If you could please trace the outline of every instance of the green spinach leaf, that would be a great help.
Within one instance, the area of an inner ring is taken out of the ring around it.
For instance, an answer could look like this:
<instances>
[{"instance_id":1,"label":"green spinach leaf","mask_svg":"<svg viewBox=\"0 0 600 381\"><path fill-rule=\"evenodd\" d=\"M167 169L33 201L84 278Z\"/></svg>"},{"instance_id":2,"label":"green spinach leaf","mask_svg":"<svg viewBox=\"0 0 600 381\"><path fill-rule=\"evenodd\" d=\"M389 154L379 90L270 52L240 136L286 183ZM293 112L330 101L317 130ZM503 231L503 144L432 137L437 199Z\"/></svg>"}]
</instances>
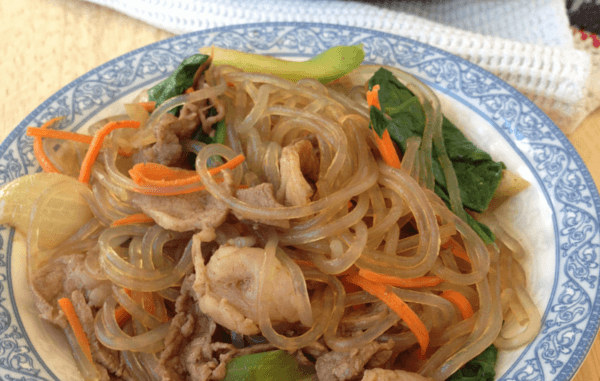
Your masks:
<instances>
[{"instance_id":1,"label":"green spinach leaf","mask_svg":"<svg viewBox=\"0 0 600 381\"><path fill-rule=\"evenodd\" d=\"M486 350L466 364L460 369L447 379L450 381L493 381L495 377L495 366L497 359L498 350L494 345L490 345Z\"/></svg>"},{"instance_id":2,"label":"green spinach leaf","mask_svg":"<svg viewBox=\"0 0 600 381\"><path fill-rule=\"evenodd\" d=\"M314 367L301 367L293 356L287 352L282 350L277 350L237 357L227 364L227 373L224 381L276 381L280 380L293 381L305 381L316 380Z\"/></svg>"},{"instance_id":3,"label":"green spinach leaf","mask_svg":"<svg viewBox=\"0 0 600 381\"><path fill-rule=\"evenodd\" d=\"M209 56L201 54L195 54L185 59L181 63L168 78L148 90L149 100L156 102L156 108L158 106L168 99L184 93L193 83L193 79L196 72L200 67L203 64L208 60Z\"/></svg>"},{"instance_id":4,"label":"green spinach leaf","mask_svg":"<svg viewBox=\"0 0 600 381\"><path fill-rule=\"evenodd\" d=\"M496 162L485 152L479 149L471 142L465 136L451 121L444 117L442 127L445 148L456 173L462 201L464 207L477 212L483 212L488 206L500 182L504 165L500 162ZM376 85L380 85L379 96L382 112L371 106L371 122L374 129L381 135L386 128L389 132L391 137L399 146L403 154L406 149L406 140L413 136L423 137L425 125L425 114L416 96L407 88L396 79L390 71L380 68L369 81L370 88ZM445 175L438 159L437 150L433 146L432 155L433 171L436 183L435 192L447 202L449 201ZM487 244L492 242L493 235L489 229L468 216L468 222ZM386 118L383 113L388 114L392 119Z\"/></svg>"}]
</instances>

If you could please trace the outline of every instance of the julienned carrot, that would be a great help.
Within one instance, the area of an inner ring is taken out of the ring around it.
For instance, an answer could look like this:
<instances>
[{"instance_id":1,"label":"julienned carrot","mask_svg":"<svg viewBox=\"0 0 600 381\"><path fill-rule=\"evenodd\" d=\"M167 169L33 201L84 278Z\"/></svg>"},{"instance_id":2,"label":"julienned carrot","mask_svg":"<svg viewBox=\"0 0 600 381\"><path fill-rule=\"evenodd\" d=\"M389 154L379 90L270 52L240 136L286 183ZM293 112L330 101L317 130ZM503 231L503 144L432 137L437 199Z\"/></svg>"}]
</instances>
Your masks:
<instances>
[{"instance_id":1,"label":"julienned carrot","mask_svg":"<svg viewBox=\"0 0 600 381\"><path fill-rule=\"evenodd\" d=\"M45 129L34 127L28 127L26 134L28 136L44 138L44 137L64 140L68 140L82 143L87 144L92 144L93 136L82 134L66 131L57 130ZM131 156L131 154L121 150L119 150L119 154L123 156Z\"/></svg>"},{"instance_id":2,"label":"julienned carrot","mask_svg":"<svg viewBox=\"0 0 600 381\"><path fill-rule=\"evenodd\" d=\"M145 311L154 316L156 312L156 308L152 292L143 292L142 295L142 304Z\"/></svg>"},{"instance_id":3,"label":"julienned carrot","mask_svg":"<svg viewBox=\"0 0 600 381\"><path fill-rule=\"evenodd\" d=\"M184 93L184 94L188 94L193 92L195 91L193 87L191 86L185 90Z\"/></svg>"},{"instance_id":4,"label":"julienned carrot","mask_svg":"<svg viewBox=\"0 0 600 381\"><path fill-rule=\"evenodd\" d=\"M473 309L470 303L466 297L458 291L452 290L445 290L440 296L443 298L448 300L458 307L459 310L463 319L466 319L474 315Z\"/></svg>"},{"instance_id":5,"label":"julienned carrot","mask_svg":"<svg viewBox=\"0 0 600 381\"><path fill-rule=\"evenodd\" d=\"M88 338L83 328L72 303L69 298L62 298L58 300L58 303L65 315L73 331L77 341L89 361L93 363L91 351L89 343Z\"/></svg>"},{"instance_id":6,"label":"julienned carrot","mask_svg":"<svg viewBox=\"0 0 600 381\"><path fill-rule=\"evenodd\" d=\"M441 247L446 249L450 249L453 255L466 261L470 263L470 260L465 250L455 239L451 237L448 241L441 245Z\"/></svg>"},{"instance_id":7,"label":"julienned carrot","mask_svg":"<svg viewBox=\"0 0 600 381\"><path fill-rule=\"evenodd\" d=\"M92 142L93 136L81 134L76 133L67 131L44 129L45 128L28 127L26 134L27 136L40 137L46 137L65 140L69 140L89 144Z\"/></svg>"},{"instance_id":8,"label":"julienned carrot","mask_svg":"<svg viewBox=\"0 0 600 381\"><path fill-rule=\"evenodd\" d=\"M414 333L421 348L421 357L425 356L429 342L429 334L424 324L411 308L387 286L382 284L371 281L359 275L347 275L344 280L357 285L369 293L377 297L388 306L402 318L412 332Z\"/></svg>"},{"instance_id":9,"label":"julienned carrot","mask_svg":"<svg viewBox=\"0 0 600 381\"><path fill-rule=\"evenodd\" d=\"M398 169L401 167L401 163L392 140L387 129L383 133L381 138L373 128L373 134L379 150L385 162L390 166ZM379 85L374 85L371 91L367 91L367 102L369 107L373 106L380 110L381 110L378 94L380 87Z\"/></svg>"},{"instance_id":10,"label":"julienned carrot","mask_svg":"<svg viewBox=\"0 0 600 381\"><path fill-rule=\"evenodd\" d=\"M130 177L137 185L144 186L170 187L191 184L201 181L200 175L194 171L168 167L160 164L152 163L139 163L129 170ZM233 169L243 162L246 158L241 154L223 164L217 167L209 169L208 172L211 175L215 175L225 169Z\"/></svg>"},{"instance_id":11,"label":"julienned carrot","mask_svg":"<svg viewBox=\"0 0 600 381\"><path fill-rule=\"evenodd\" d=\"M145 186L149 185L156 186L169 186L186 184L190 184L199 181L199 175L194 171L168 167L157 163L139 163L129 170L130 177L138 185Z\"/></svg>"},{"instance_id":12,"label":"julienned carrot","mask_svg":"<svg viewBox=\"0 0 600 381\"><path fill-rule=\"evenodd\" d=\"M131 224L142 223L154 223L154 220L150 217L143 213L137 213L139 214L134 214L121 219L117 220L112 223L111 222L111 227Z\"/></svg>"},{"instance_id":13,"label":"julienned carrot","mask_svg":"<svg viewBox=\"0 0 600 381\"><path fill-rule=\"evenodd\" d=\"M183 186L201 182L201 178L196 172L192 171L168 167L154 163L139 163L129 170L130 177L139 186L156 188L148 190L136 189L136 192L145 194L167 196L197 192L206 189L201 185L183 190L179 190L165 193L164 188ZM214 175L225 169L233 169L243 162L246 158L242 155L238 155L220 166L208 170L210 175ZM214 179L218 182L224 180L220 179ZM244 188L244 186L240 186L237 188Z\"/></svg>"},{"instance_id":14,"label":"julienned carrot","mask_svg":"<svg viewBox=\"0 0 600 381\"><path fill-rule=\"evenodd\" d=\"M154 111L156 103L157 102L151 101L147 102L141 102L139 103L146 111L150 113Z\"/></svg>"},{"instance_id":15,"label":"julienned carrot","mask_svg":"<svg viewBox=\"0 0 600 381\"><path fill-rule=\"evenodd\" d=\"M95 133L89 148L83 161L79 177L79 182L88 183L91 175L93 165L98 155L104 140L109 133L117 129L124 128L139 128L141 122L135 121L118 121L114 122L111 122L107 124Z\"/></svg>"},{"instance_id":16,"label":"julienned carrot","mask_svg":"<svg viewBox=\"0 0 600 381\"><path fill-rule=\"evenodd\" d=\"M413 288L432 287L440 284L444 280L437 276L424 276L416 278L400 278L388 275L378 273L365 269L359 269L359 275L371 281L397 287L408 288Z\"/></svg>"},{"instance_id":17,"label":"julienned carrot","mask_svg":"<svg viewBox=\"0 0 600 381\"><path fill-rule=\"evenodd\" d=\"M123 327L127 321L131 318L131 315L121 306L115 310L115 317L119 327Z\"/></svg>"},{"instance_id":18,"label":"julienned carrot","mask_svg":"<svg viewBox=\"0 0 600 381\"><path fill-rule=\"evenodd\" d=\"M34 142L33 146L34 150L34 154L38 162L44 171L48 173L60 173L60 171L52 164L50 160L44 152L43 145L41 137L34 137ZM63 119L65 117L56 117L44 123L41 127L41 129L46 129L53 124L58 121Z\"/></svg>"},{"instance_id":19,"label":"julienned carrot","mask_svg":"<svg viewBox=\"0 0 600 381\"><path fill-rule=\"evenodd\" d=\"M380 110L381 110L381 107L378 95L378 91L380 90L380 86L379 85L375 85L371 90L366 93L367 102L369 106L373 106Z\"/></svg>"}]
</instances>

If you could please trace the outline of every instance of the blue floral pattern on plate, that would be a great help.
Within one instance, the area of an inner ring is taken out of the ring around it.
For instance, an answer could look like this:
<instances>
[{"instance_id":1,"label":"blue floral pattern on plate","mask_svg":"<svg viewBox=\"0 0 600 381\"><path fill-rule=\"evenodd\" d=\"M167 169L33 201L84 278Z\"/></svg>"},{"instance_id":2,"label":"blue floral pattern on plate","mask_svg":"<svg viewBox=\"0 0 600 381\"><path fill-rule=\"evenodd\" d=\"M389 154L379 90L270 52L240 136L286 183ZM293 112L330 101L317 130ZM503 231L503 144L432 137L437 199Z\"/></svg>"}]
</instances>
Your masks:
<instances>
[{"instance_id":1,"label":"blue floral pattern on plate","mask_svg":"<svg viewBox=\"0 0 600 381\"><path fill-rule=\"evenodd\" d=\"M543 380L566 381L571 379L585 357L598 330L600 309L598 287L600 245L598 227L600 198L590 175L578 154L563 134L547 116L521 94L490 73L462 59L438 49L404 38L380 32L336 25L296 23L262 23L220 28L183 35L147 46L113 60L91 71L60 90L23 120L0 146L0 184L39 170L33 155L32 140L24 134L27 126L38 126L54 116L66 116L59 128L78 130L111 103L167 76L183 58L195 53L199 47L213 45L289 58L307 58L336 45L363 44L366 54L366 62L396 66L405 70L484 117L489 123L523 160L534 174L552 212L556 241L556 271L540 334L519 356L502 376L501 380ZM12 251L14 230L2 227L0 231L0 374L4 380L59 380L34 347L20 318L11 275Z\"/></svg>"}]
</instances>

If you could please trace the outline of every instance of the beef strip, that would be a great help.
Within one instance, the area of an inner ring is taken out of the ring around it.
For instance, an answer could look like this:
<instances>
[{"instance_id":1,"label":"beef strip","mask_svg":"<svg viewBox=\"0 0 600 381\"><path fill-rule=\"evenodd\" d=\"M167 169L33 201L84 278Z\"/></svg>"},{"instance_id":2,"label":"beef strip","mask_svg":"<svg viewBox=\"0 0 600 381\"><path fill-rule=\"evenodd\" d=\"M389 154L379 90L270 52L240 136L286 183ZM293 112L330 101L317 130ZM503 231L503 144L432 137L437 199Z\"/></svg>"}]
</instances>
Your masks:
<instances>
[{"instance_id":1,"label":"beef strip","mask_svg":"<svg viewBox=\"0 0 600 381\"><path fill-rule=\"evenodd\" d=\"M365 371L363 377L361 381L433 381L433 379L431 378L424 377L416 373L408 372L400 370L390 370L377 368L375 369L370 369Z\"/></svg>"},{"instance_id":2,"label":"beef strip","mask_svg":"<svg viewBox=\"0 0 600 381\"><path fill-rule=\"evenodd\" d=\"M262 184L245 189L238 189L236 192L236 197L240 200L248 204L255 206L275 208L285 207L276 200L274 193L273 185L270 183L262 183ZM260 223L267 225L279 227L285 229L289 229L290 225L289 220L273 220L259 219L254 221ZM237 213L233 213L239 220L244 220L243 216Z\"/></svg>"},{"instance_id":3,"label":"beef strip","mask_svg":"<svg viewBox=\"0 0 600 381\"><path fill-rule=\"evenodd\" d=\"M229 210L225 203L217 199L205 191L191 193L174 196L159 196L147 195L136 193L133 195L132 202L137 206L146 214L152 218L163 228L180 232L211 229L220 226L225 220L228 214ZM233 188L226 175L226 181L219 185L230 195L233 195Z\"/></svg>"},{"instance_id":4,"label":"beef strip","mask_svg":"<svg viewBox=\"0 0 600 381\"><path fill-rule=\"evenodd\" d=\"M207 100L186 103L181 109L178 117L168 112L162 116L154 131L157 139L156 143L150 147L142 151L142 155L137 160L149 162L154 162L169 166L179 166L183 158L183 149L179 141L186 139L190 139L199 126L202 126L202 130L207 134L211 135L213 125L224 118L225 114L225 109L223 105L216 96ZM195 76L194 83L194 89L205 88L210 86L204 82L203 74L198 78L198 74L204 65L202 65ZM212 106L216 110L217 114L212 116L205 115Z\"/></svg>"},{"instance_id":5,"label":"beef strip","mask_svg":"<svg viewBox=\"0 0 600 381\"><path fill-rule=\"evenodd\" d=\"M163 381L189 380L196 381L219 380L225 377L226 367L226 362L231 359L236 350L233 345L224 343L211 343L211 339L216 329L216 324L211 318L200 311L197 300L197 296L192 287L195 280L195 274L187 276L181 286L181 293L176 302L176 315L173 319L165 340L165 348L161 353L157 371Z\"/></svg>"},{"instance_id":6,"label":"beef strip","mask_svg":"<svg viewBox=\"0 0 600 381\"><path fill-rule=\"evenodd\" d=\"M374 356L381 352L388 352L391 357L393 342L383 343L372 342L360 348L356 348L349 352L329 352L317 358L316 365L317 376L320 381L339 381L352 380L356 379L362 375L367 364ZM376 361L381 362L385 356L381 356Z\"/></svg>"},{"instance_id":7,"label":"beef strip","mask_svg":"<svg viewBox=\"0 0 600 381\"><path fill-rule=\"evenodd\" d=\"M182 108L178 117L169 113L164 114L155 128L155 133L157 140L155 144L143 151L143 156L145 161L154 162L169 166L177 165L180 161L183 150L179 140L184 139L189 139L201 122L199 114L202 113L198 104L192 103L187 103Z\"/></svg>"},{"instance_id":8,"label":"beef strip","mask_svg":"<svg viewBox=\"0 0 600 381\"><path fill-rule=\"evenodd\" d=\"M57 300L62 297L70 296L73 291L77 290L86 291L86 297L90 305L94 307L99 307L103 304L106 297L111 294L111 289L110 282L106 281L99 281L91 277L85 269L84 260L86 256L79 254L67 255L52 260L48 263L40 268L33 274L32 285L32 292L41 317L59 326L64 329L68 324L62 312L59 312Z\"/></svg>"}]
</instances>

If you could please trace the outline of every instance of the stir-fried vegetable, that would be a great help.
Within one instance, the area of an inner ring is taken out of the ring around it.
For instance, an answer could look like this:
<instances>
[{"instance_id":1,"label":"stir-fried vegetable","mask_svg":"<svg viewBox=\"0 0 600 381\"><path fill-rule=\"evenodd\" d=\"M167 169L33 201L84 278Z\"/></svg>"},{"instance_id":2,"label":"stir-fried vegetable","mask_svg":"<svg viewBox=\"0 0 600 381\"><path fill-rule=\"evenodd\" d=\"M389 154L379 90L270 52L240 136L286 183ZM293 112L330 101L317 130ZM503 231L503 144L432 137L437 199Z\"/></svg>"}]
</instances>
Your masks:
<instances>
[{"instance_id":1,"label":"stir-fried vegetable","mask_svg":"<svg viewBox=\"0 0 600 381\"><path fill-rule=\"evenodd\" d=\"M35 138L49 138L72 141L87 144L91 144L93 140L93 136L67 131L56 130L44 128L28 127L26 134L27 136L31 136ZM119 148L119 155L126 156L131 156L131 153L125 151Z\"/></svg>"},{"instance_id":2,"label":"stir-fried vegetable","mask_svg":"<svg viewBox=\"0 0 600 381\"><path fill-rule=\"evenodd\" d=\"M440 296L448 300L457 306L460 312L463 319L467 319L473 315L473 309L470 303L466 297L458 291L452 290L445 290Z\"/></svg>"},{"instance_id":3,"label":"stir-fried vegetable","mask_svg":"<svg viewBox=\"0 0 600 381\"><path fill-rule=\"evenodd\" d=\"M215 47L207 47L200 49L201 53L207 54L214 53L213 64L218 65L228 65L236 67L248 72L252 72L273 74L292 81L298 81L305 78L314 78L323 83L328 83L340 78L358 67L364 59L365 54L361 44L352 46L337 46L329 49L307 61L300 62L288 61L272 57Z\"/></svg>"},{"instance_id":4,"label":"stir-fried vegetable","mask_svg":"<svg viewBox=\"0 0 600 381\"><path fill-rule=\"evenodd\" d=\"M151 88L148 92L149 100L154 103L155 101L153 109L159 106L166 100L175 96L183 94L186 90L192 86L194 81L194 77L199 68L208 61L209 57L208 55L200 54L195 54L185 59L168 78Z\"/></svg>"},{"instance_id":5,"label":"stir-fried vegetable","mask_svg":"<svg viewBox=\"0 0 600 381\"><path fill-rule=\"evenodd\" d=\"M98 156L105 138L114 130L122 128L139 128L140 123L135 121L119 121L115 122L110 122L98 131L94 136L82 164L79 178L79 182L88 183L91 176L93 164Z\"/></svg>"},{"instance_id":6,"label":"stir-fried vegetable","mask_svg":"<svg viewBox=\"0 0 600 381\"><path fill-rule=\"evenodd\" d=\"M372 131L379 150L385 162L390 166L396 168L401 168L401 163L396 151L395 145L392 141L388 130L376 130L372 125L381 125L381 123L373 122L371 124ZM371 91L367 91L367 102L369 107L381 110L380 103L378 97L379 85L374 85ZM376 118L382 114L373 112L372 117Z\"/></svg>"},{"instance_id":7,"label":"stir-fried vegetable","mask_svg":"<svg viewBox=\"0 0 600 381\"><path fill-rule=\"evenodd\" d=\"M173 168L154 163L138 163L129 172L132 179L137 185L144 186L151 186L156 188L157 192L149 191L144 193L155 194L163 196L196 192L206 188L202 186L194 188L190 188L178 193L168 193L160 192L160 188L167 188L200 182L200 176L194 171ZM238 155L224 164L209 170L210 175L214 175L225 169L233 169L243 162L246 158L242 155Z\"/></svg>"},{"instance_id":8,"label":"stir-fried vegetable","mask_svg":"<svg viewBox=\"0 0 600 381\"><path fill-rule=\"evenodd\" d=\"M62 298L57 301L59 305L71 327L78 343L83 351L90 362L93 362L91 351L88 338L83 328L78 316L70 299L66 298Z\"/></svg>"},{"instance_id":9,"label":"stir-fried vegetable","mask_svg":"<svg viewBox=\"0 0 600 381\"><path fill-rule=\"evenodd\" d=\"M399 297L393 292L389 286L371 281L359 275L349 275L344 278L349 282L356 284L364 290L377 297L388 306L402 318L412 332L414 333L421 348L421 357L425 356L429 343L429 333L426 327L415 312Z\"/></svg>"},{"instance_id":10,"label":"stir-fried vegetable","mask_svg":"<svg viewBox=\"0 0 600 381\"><path fill-rule=\"evenodd\" d=\"M371 281L393 286L407 288L418 288L435 286L444 281L440 276L425 276L417 278L401 278L383 274L379 274L366 269L359 269L359 275Z\"/></svg>"},{"instance_id":11,"label":"stir-fried vegetable","mask_svg":"<svg viewBox=\"0 0 600 381\"><path fill-rule=\"evenodd\" d=\"M131 224L142 223L154 223L154 220L150 217L143 213L137 213L139 214L134 214L115 221L111 224L111 227Z\"/></svg>"},{"instance_id":12,"label":"stir-fried vegetable","mask_svg":"<svg viewBox=\"0 0 600 381\"><path fill-rule=\"evenodd\" d=\"M463 367L453 374L447 381L493 381L495 378L495 366L497 359L498 350L494 345L490 345L486 350L463 366Z\"/></svg>"},{"instance_id":13,"label":"stir-fried vegetable","mask_svg":"<svg viewBox=\"0 0 600 381\"><path fill-rule=\"evenodd\" d=\"M462 203L464 207L477 212L482 212L486 210L501 180L504 167L502 163L493 161L489 154L479 149L465 137L460 130L444 117L442 127L444 146L456 174ZM379 101L381 105L381 112L376 108L371 107L371 122L374 129L381 135L386 130L404 153L407 139L413 136L423 137L425 125L425 115L416 96L394 77L392 73L382 68L375 73L369 82L369 88L380 86L379 95ZM442 165L438 159L439 152L433 146L432 157L432 169L435 179L435 191L446 203L450 204L446 179ZM494 237L489 229L466 214L467 221L486 243L492 243Z\"/></svg>"},{"instance_id":14,"label":"stir-fried vegetable","mask_svg":"<svg viewBox=\"0 0 600 381\"><path fill-rule=\"evenodd\" d=\"M265 352L238 357L227 364L227 374L224 381L276 381L280 380L293 381L304 381L315 380L314 369L307 367L300 366L294 357L286 351L279 350Z\"/></svg>"}]
</instances>

